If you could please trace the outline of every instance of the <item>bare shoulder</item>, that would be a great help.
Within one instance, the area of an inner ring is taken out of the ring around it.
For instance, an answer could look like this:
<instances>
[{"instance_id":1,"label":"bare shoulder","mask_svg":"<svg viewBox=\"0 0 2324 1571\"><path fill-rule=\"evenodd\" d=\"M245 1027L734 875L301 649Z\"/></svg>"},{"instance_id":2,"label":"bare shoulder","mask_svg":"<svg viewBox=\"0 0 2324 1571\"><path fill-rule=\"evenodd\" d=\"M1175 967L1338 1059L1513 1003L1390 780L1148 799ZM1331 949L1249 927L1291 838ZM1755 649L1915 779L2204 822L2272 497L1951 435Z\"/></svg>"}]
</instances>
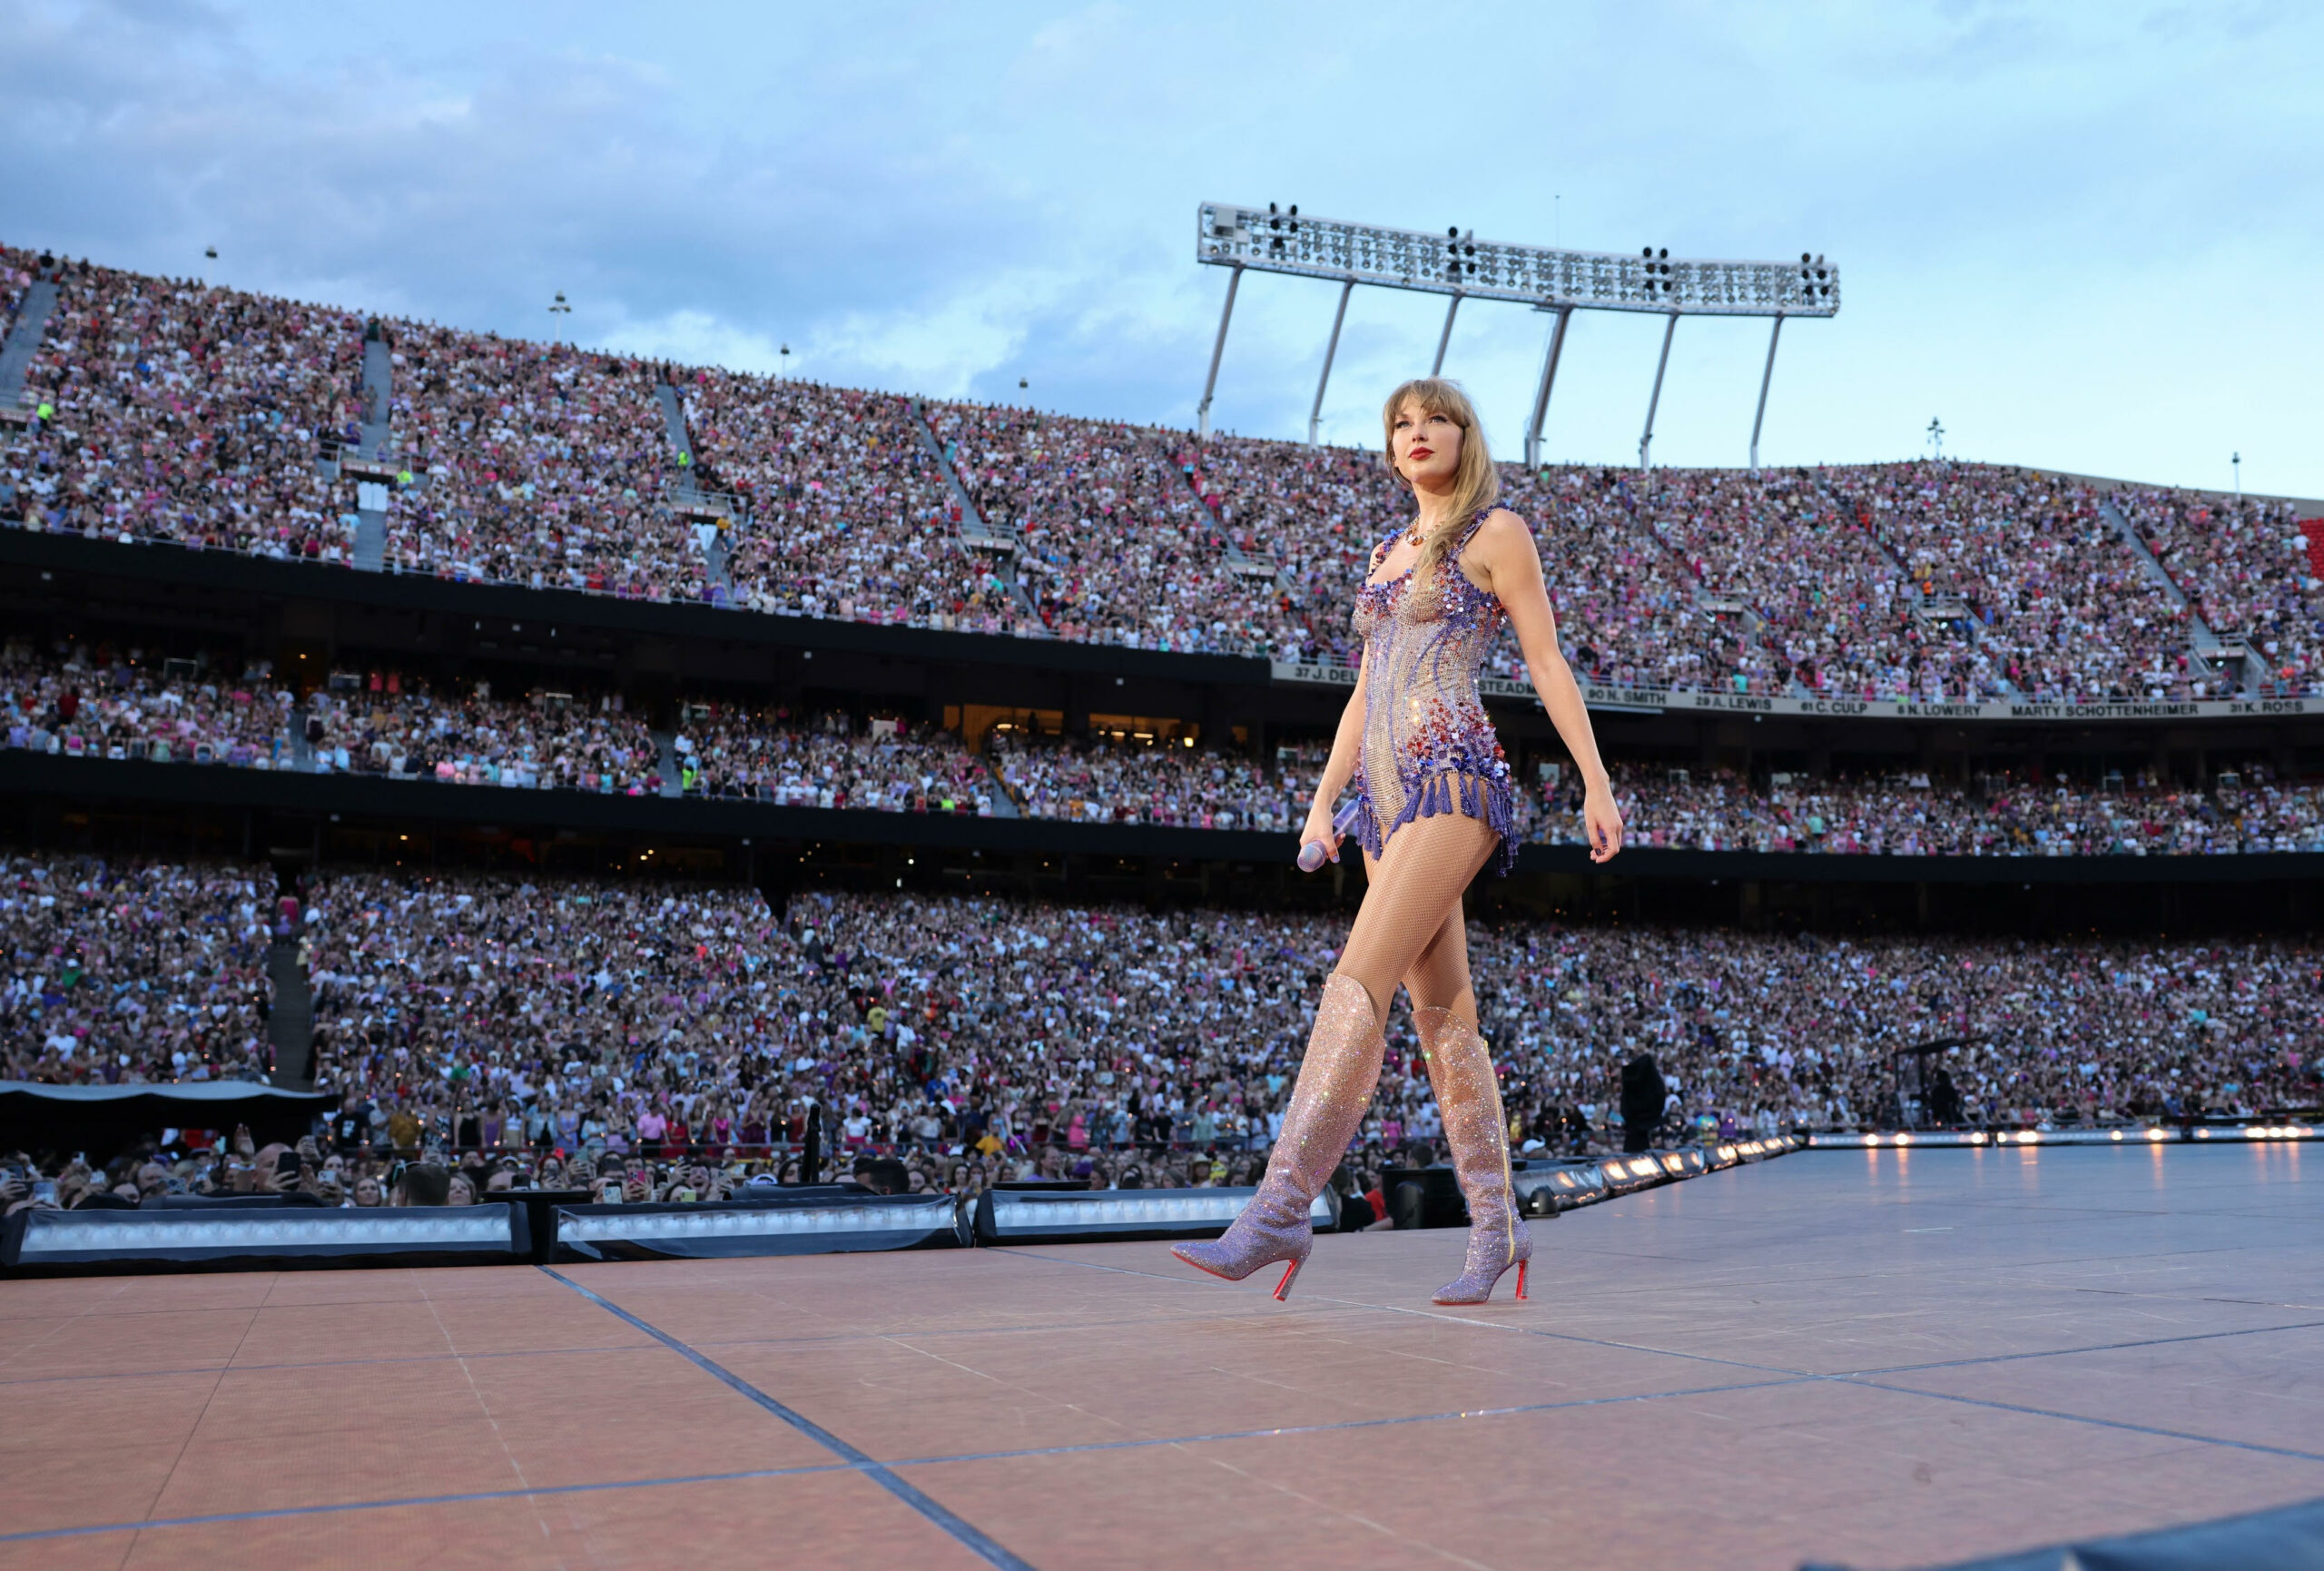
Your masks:
<instances>
[{"instance_id":1,"label":"bare shoulder","mask_svg":"<svg viewBox=\"0 0 2324 1571\"><path fill-rule=\"evenodd\" d=\"M1489 511L1480 526L1474 538L1476 544L1483 548L1488 557L1497 558L1510 552L1521 552L1533 548L1533 533L1527 521L1508 508L1496 507Z\"/></svg>"}]
</instances>

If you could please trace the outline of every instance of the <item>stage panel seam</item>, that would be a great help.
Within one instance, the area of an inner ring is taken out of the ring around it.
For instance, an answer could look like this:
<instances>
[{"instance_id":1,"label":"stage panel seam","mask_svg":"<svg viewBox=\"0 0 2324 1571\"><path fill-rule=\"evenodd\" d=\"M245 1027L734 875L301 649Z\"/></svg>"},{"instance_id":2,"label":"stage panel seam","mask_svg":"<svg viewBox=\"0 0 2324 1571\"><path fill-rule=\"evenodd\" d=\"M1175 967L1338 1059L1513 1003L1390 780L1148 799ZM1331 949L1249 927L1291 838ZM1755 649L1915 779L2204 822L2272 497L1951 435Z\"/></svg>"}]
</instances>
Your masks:
<instances>
[{"instance_id":1,"label":"stage panel seam","mask_svg":"<svg viewBox=\"0 0 2324 1571\"><path fill-rule=\"evenodd\" d=\"M0 1534L0 1544L131 1532L375 1510L441 1506L507 1499L560 1496L862 1470L845 1461L784 1468L523 1487L436 1496L388 1498L72 1527Z\"/></svg>"},{"instance_id":2,"label":"stage panel seam","mask_svg":"<svg viewBox=\"0 0 2324 1571\"><path fill-rule=\"evenodd\" d=\"M1003 1571L1036 1571L1026 1561L870 1456L676 1339L551 1268L538 1265L536 1269L647 1335L846 1461L970 1551Z\"/></svg>"},{"instance_id":3,"label":"stage panel seam","mask_svg":"<svg viewBox=\"0 0 2324 1571\"><path fill-rule=\"evenodd\" d=\"M1996 1410L2094 1426L2197 1444L2220 1447L2324 1464L2324 1453L2178 1430L2121 1420L1908 1387L1853 1376L1829 1377L1837 1383Z\"/></svg>"}]
</instances>

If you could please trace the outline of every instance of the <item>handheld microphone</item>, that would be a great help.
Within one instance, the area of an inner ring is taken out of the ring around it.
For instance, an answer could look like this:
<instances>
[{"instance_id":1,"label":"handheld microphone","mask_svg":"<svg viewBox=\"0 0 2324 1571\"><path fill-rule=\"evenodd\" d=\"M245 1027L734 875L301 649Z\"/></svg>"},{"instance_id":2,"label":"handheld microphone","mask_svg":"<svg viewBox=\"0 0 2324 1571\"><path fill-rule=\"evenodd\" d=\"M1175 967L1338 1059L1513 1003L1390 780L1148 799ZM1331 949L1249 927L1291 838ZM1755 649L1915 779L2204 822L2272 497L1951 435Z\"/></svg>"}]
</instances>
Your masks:
<instances>
[{"instance_id":1,"label":"handheld microphone","mask_svg":"<svg viewBox=\"0 0 2324 1571\"><path fill-rule=\"evenodd\" d=\"M1299 867L1305 872L1312 873L1322 867L1329 853L1324 842L1309 842L1302 846L1297 858ZM1349 833L1361 813L1361 798L1350 801L1334 817L1332 825L1334 842Z\"/></svg>"}]
</instances>

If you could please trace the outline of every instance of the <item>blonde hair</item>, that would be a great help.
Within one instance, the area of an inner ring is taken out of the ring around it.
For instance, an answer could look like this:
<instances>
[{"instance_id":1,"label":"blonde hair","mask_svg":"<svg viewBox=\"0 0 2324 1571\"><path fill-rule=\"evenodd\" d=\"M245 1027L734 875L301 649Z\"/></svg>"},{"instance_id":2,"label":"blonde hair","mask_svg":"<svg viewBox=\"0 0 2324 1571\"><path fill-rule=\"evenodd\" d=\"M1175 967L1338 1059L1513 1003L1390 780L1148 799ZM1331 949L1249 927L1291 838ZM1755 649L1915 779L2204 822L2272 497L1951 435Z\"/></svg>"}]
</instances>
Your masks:
<instances>
[{"instance_id":1,"label":"blonde hair","mask_svg":"<svg viewBox=\"0 0 2324 1571\"><path fill-rule=\"evenodd\" d=\"M1462 430L1462 440L1453 480L1452 502L1442 521L1423 537L1421 553L1411 574L1413 586L1433 585L1435 570L1475 518L1495 505L1502 483L1472 404L1458 383L1444 378L1428 377L1407 380L1390 394L1384 407L1384 459L1392 476L1417 497L1410 481L1398 469L1394 455L1394 425L1406 402L1416 403L1423 414L1446 416Z\"/></svg>"}]
</instances>

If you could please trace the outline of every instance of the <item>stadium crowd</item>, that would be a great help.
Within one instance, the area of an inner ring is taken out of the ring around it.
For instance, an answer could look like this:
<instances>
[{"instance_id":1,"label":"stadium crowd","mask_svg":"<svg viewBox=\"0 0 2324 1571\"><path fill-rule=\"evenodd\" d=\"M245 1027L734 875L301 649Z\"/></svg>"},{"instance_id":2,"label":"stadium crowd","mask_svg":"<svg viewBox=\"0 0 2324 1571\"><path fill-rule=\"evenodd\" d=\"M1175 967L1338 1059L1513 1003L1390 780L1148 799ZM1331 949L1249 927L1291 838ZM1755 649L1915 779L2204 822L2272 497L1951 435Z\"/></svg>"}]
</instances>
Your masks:
<instances>
[{"instance_id":1,"label":"stadium crowd","mask_svg":"<svg viewBox=\"0 0 2324 1571\"><path fill-rule=\"evenodd\" d=\"M1697 780L1692 771L1617 762L1610 769L1632 845L1698 850L1907 855L2220 855L2324 851L2324 786L2279 782L2265 764L2221 771L2209 792L2142 779L2119 786L2040 783L1994 776L1965 787L1905 770L1848 779L1777 774L1761 789L1724 770ZM1533 837L1581 845L1579 786L1569 781L1553 796Z\"/></svg>"},{"instance_id":2,"label":"stadium crowd","mask_svg":"<svg viewBox=\"0 0 2324 1571\"><path fill-rule=\"evenodd\" d=\"M522 698L495 698L487 682L442 691L395 671L343 672L300 701L260 662L231 681L206 657L162 662L143 649L64 643L44 653L20 637L0 649L0 745L73 756L241 765L473 785L754 799L795 806L962 813L1232 830L1295 831L1303 824L1322 749L1284 747L1272 766L1232 753L1123 740L1030 737L996 727L980 758L950 732L923 724L688 700L665 755L656 736L616 697L540 691ZM2097 784L1989 776L1966 785L1905 770L1849 778L1774 775L1765 782L1620 759L1611 767L1633 845L1680 849L1900 855L2211 855L2324 850L2324 786L2279 778L2264 762L2220 771L2208 790L2142 778ZM1578 783L1562 773L1518 791L1515 832L1530 842L1580 843Z\"/></svg>"},{"instance_id":3,"label":"stadium crowd","mask_svg":"<svg viewBox=\"0 0 2324 1571\"><path fill-rule=\"evenodd\" d=\"M438 691L393 672L375 673L338 688L316 688L305 699L298 718L312 768L456 784L579 790L635 795L659 794L663 785L661 749L642 717L625 713L615 697L576 703L568 695L542 693L525 700L494 698L488 683L475 683L468 692Z\"/></svg>"},{"instance_id":4,"label":"stadium crowd","mask_svg":"<svg viewBox=\"0 0 2324 1571\"><path fill-rule=\"evenodd\" d=\"M678 373L698 482L739 498L750 525L736 535L727 570L734 603L760 611L864 620L917 620L920 624L995 632L1012 631L1023 610L990 560L982 558L960 538L961 510L946 486L911 403L893 396L714 370L692 370Z\"/></svg>"},{"instance_id":5,"label":"stadium crowd","mask_svg":"<svg viewBox=\"0 0 2324 1571\"><path fill-rule=\"evenodd\" d=\"M957 478L989 528L1019 543L1019 579L1048 630L1060 637L1178 652L1241 653L1265 650L1275 639L1272 580L1235 572L1230 550L1193 483L1196 446L1188 433L971 404L935 403L928 406L929 423Z\"/></svg>"},{"instance_id":6,"label":"stadium crowd","mask_svg":"<svg viewBox=\"0 0 2324 1571\"><path fill-rule=\"evenodd\" d=\"M1029 739L996 733L987 744L995 768L1026 817L1090 822L1157 824L1227 830L1295 830L1304 822L1314 786L1275 775L1249 758L1157 744Z\"/></svg>"},{"instance_id":7,"label":"stadium crowd","mask_svg":"<svg viewBox=\"0 0 2324 1571\"><path fill-rule=\"evenodd\" d=\"M2216 636L2244 645L2260 665L2263 690L2284 697L2324 695L2324 579L2320 579L2316 546L2290 503L2252 499L2224 502L2181 491L2123 486L2111 498Z\"/></svg>"},{"instance_id":8,"label":"stadium crowd","mask_svg":"<svg viewBox=\"0 0 2324 1571\"><path fill-rule=\"evenodd\" d=\"M682 786L688 795L753 797L785 805L895 811L929 811L993 815L994 794L980 762L941 728L874 718L860 730L853 717L839 712L795 722L783 709L765 714L702 704L693 707L675 741Z\"/></svg>"},{"instance_id":9,"label":"stadium crowd","mask_svg":"<svg viewBox=\"0 0 2324 1571\"><path fill-rule=\"evenodd\" d=\"M697 536L670 508L665 491L675 461L645 365L556 342L543 343L393 320L378 325L392 347L392 431L403 476L389 491L388 559L398 569L541 587L572 588L656 600L707 598L707 559Z\"/></svg>"},{"instance_id":10,"label":"stadium crowd","mask_svg":"<svg viewBox=\"0 0 2324 1571\"><path fill-rule=\"evenodd\" d=\"M54 268L62 290L0 459L0 510L34 528L345 562L356 530L354 484L322 461L360 431L364 336L384 338L393 362L387 562L402 570L799 614L1310 661L1352 659L1351 598L1372 548L1410 506L1367 451L1180 432L999 407L909 400L393 321L66 262ZM1923 461L1769 472L1502 468L1504 501L1536 526L1571 657L1586 677L1611 685L1945 700L2220 697L2235 678L2193 659L2191 623L2079 481L2003 467ZM2198 498L2125 489L2113 499L2217 630L2250 637L2274 691L2314 689L2319 606L2294 520L2280 503L2220 509ZM0 297L15 301L37 262L0 250ZM677 389L692 454L672 444L656 390ZM955 481L1003 550L969 544ZM1521 675L1512 644L1493 657L1502 674Z\"/></svg>"},{"instance_id":11,"label":"stadium crowd","mask_svg":"<svg viewBox=\"0 0 2324 1571\"><path fill-rule=\"evenodd\" d=\"M11 509L26 526L123 541L159 539L288 559L345 562L351 535L318 467L325 447L349 431L359 365L359 322L337 310L67 262L55 269L59 297L26 373L21 404L31 419L10 428L0 458L0 481L13 495Z\"/></svg>"},{"instance_id":12,"label":"stadium crowd","mask_svg":"<svg viewBox=\"0 0 2324 1571\"><path fill-rule=\"evenodd\" d=\"M271 871L261 867L0 854L0 953L5 955L0 998L0 1079L112 1084L258 1077L272 1068L272 1050L265 1033L273 989L264 963L278 895Z\"/></svg>"},{"instance_id":13,"label":"stadium crowd","mask_svg":"<svg viewBox=\"0 0 2324 1571\"><path fill-rule=\"evenodd\" d=\"M1344 916L1035 904L990 898L800 894L778 913L753 891L646 883L336 874L314 880L297 922L314 1001L316 1082L343 1101L315 1155L335 1157L341 1200L390 1190L389 1161L432 1153L486 1185L619 1181L632 1199L795 1176L811 1119L840 1171L866 1158L888 1161L893 1187L964 1189L1029 1175L1157 1185L1247 1178L1279 1124L1317 988L1346 929ZM1477 994L1521 1141L1614 1141L1621 1065L1651 1052L1671 1090L1659 1133L1863 1126L1893 1118L1895 1050L1946 1037L1977 1038L1943 1061L1967 1121L2008 1126L2255 1113L2317 1102L2316 1060L2304 1033L2324 993L2324 953L2308 941L2054 942L1779 936L1720 931L1573 927L1521 919L1470 932ZM246 1071L262 1062L264 883L246 869L104 865L71 858L15 857L5 866L12 1075L53 1081L155 1080ZM1402 1006L1392 1018L1379 1092L1354 1153L1360 1179L1433 1156L1442 1129ZM231 1179L231 1151L184 1153L216 1185Z\"/></svg>"},{"instance_id":14,"label":"stadium crowd","mask_svg":"<svg viewBox=\"0 0 2324 1571\"><path fill-rule=\"evenodd\" d=\"M2191 695L2205 680L2189 670L2189 630L2184 616L2102 516L2098 496L2079 482L1995 466L1923 462L1882 466L1842 466L1821 471L1828 489L1905 568L1907 600L1915 594L1948 628L1953 675L1921 684L1925 692L1983 697L2013 693L2044 701Z\"/></svg>"},{"instance_id":15,"label":"stadium crowd","mask_svg":"<svg viewBox=\"0 0 2324 1571\"><path fill-rule=\"evenodd\" d=\"M102 651L94 658L84 646L42 658L26 639L15 638L0 650L0 722L7 746L74 756L221 763L265 768L282 766L290 746L288 692L274 686L261 664L232 681L202 668L207 663L187 660L180 672L143 659L143 650Z\"/></svg>"}]
</instances>

